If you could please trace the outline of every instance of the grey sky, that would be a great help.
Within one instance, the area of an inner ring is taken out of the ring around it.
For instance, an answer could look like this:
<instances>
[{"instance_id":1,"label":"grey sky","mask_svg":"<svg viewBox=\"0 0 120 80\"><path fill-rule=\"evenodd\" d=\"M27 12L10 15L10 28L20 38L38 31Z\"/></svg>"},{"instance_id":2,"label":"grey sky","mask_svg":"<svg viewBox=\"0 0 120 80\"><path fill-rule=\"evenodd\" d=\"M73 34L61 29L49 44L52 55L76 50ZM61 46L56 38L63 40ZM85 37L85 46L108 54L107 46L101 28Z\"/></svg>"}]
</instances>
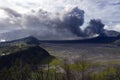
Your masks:
<instances>
[{"instance_id":1,"label":"grey sky","mask_svg":"<svg viewBox=\"0 0 120 80\"><path fill-rule=\"evenodd\" d=\"M120 31L120 0L71 0L73 1L69 0L0 0L0 32L4 31L8 31L10 30L23 28L25 27L24 22L22 22L26 19L23 19L24 17L34 15L33 11L37 12L40 8L44 10L45 11L49 12L53 15L56 13L63 14L66 12L64 11L69 11L70 8L76 6L80 7L78 8L85 11L85 22L83 26L84 28L90 20L95 18L96 19L98 18L102 20L102 22L107 26L104 28ZM51 16L54 18L57 16L53 16ZM22 17L19 16L22 15ZM39 25L38 23L37 25Z\"/></svg>"}]
</instances>

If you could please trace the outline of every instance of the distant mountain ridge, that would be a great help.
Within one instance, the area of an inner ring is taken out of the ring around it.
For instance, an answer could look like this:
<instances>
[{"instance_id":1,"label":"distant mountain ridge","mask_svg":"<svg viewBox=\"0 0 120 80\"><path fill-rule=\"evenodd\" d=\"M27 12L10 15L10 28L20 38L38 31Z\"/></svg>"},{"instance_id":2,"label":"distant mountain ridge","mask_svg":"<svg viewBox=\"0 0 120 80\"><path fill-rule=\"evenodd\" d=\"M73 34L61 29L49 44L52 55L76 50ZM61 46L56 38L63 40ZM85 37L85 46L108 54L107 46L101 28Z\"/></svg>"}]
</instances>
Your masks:
<instances>
[{"instance_id":1,"label":"distant mountain ridge","mask_svg":"<svg viewBox=\"0 0 120 80\"><path fill-rule=\"evenodd\" d=\"M80 40L82 39L73 40L40 40L41 43L111 43L115 41L120 39L120 37L116 36L118 37L107 37L103 36L99 36L97 37L85 39Z\"/></svg>"},{"instance_id":2,"label":"distant mountain ridge","mask_svg":"<svg viewBox=\"0 0 120 80\"><path fill-rule=\"evenodd\" d=\"M9 44L18 43L25 42L23 43L30 44L39 45L41 43L112 43L118 40L120 40L120 33L115 31L108 31L107 30L106 35L102 36L98 36L89 38L78 39L80 38L76 39L74 39L74 38L70 40L40 40L35 37L31 36L26 37L14 40L10 41L2 42L0 42L0 46L9 45Z\"/></svg>"},{"instance_id":3,"label":"distant mountain ridge","mask_svg":"<svg viewBox=\"0 0 120 80\"><path fill-rule=\"evenodd\" d=\"M19 43L23 42L29 44L39 45L41 43L112 43L118 40L120 40L120 35L111 37L103 36L99 36L92 38L80 39L66 40L39 40L36 38L32 36L27 37L15 40L6 42L1 42L0 45L7 45L15 43Z\"/></svg>"},{"instance_id":4,"label":"distant mountain ridge","mask_svg":"<svg viewBox=\"0 0 120 80\"><path fill-rule=\"evenodd\" d=\"M24 42L28 44L39 44L39 40L36 38L32 36L29 36L27 37L15 40L9 41L7 42L10 43L17 43Z\"/></svg>"},{"instance_id":5,"label":"distant mountain ridge","mask_svg":"<svg viewBox=\"0 0 120 80\"><path fill-rule=\"evenodd\" d=\"M32 36L40 40L69 40L74 39L72 40L77 39L83 39L90 38L88 37L94 38L94 35L98 35L100 34L95 34L92 36L87 36L83 37L79 36L80 37L72 36L64 36L64 35L60 37L58 36L46 34L42 34L41 31L37 30L36 32L36 30L32 30L20 29L21 30L16 30L8 32L0 33L0 42L11 41L12 41L24 38L31 36ZM106 30L103 32L104 33L99 36L111 37L115 37L119 35L120 33L120 32L119 32L112 30ZM58 34L59 36L59 33Z\"/></svg>"}]
</instances>

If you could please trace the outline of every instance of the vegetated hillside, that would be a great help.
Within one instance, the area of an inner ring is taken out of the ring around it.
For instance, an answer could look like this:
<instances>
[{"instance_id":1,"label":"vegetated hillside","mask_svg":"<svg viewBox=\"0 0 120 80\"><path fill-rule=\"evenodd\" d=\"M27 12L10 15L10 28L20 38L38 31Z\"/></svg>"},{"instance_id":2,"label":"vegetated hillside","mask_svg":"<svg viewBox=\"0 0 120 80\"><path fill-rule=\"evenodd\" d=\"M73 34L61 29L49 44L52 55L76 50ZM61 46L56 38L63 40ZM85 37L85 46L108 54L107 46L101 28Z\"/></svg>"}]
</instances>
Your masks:
<instances>
[{"instance_id":1,"label":"vegetated hillside","mask_svg":"<svg viewBox=\"0 0 120 80\"><path fill-rule=\"evenodd\" d=\"M1 56L0 59L0 69L3 68L8 67L8 68L14 65L16 61L21 62L23 64L27 64L34 65L34 66L38 64L40 64L41 61L49 57L53 57L51 56L50 56L48 52L40 47L38 46L32 46L25 49L21 50L20 50L16 52L8 54L9 55Z\"/></svg>"},{"instance_id":2,"label":"vegetated hillside","mask_svg":"<svg viewBox=\"0 0 120 80\"><path fill-rule=\"evenodd\" d=\"M29 48L31 46L35 46L39 45L39 40L38 40L35 38L31 36L29 37L28 37L16 40L13 41L3 42L0 43L0 56L2 54L3 55L7 55L15 52Z\"/></svg>"}]
</instances>

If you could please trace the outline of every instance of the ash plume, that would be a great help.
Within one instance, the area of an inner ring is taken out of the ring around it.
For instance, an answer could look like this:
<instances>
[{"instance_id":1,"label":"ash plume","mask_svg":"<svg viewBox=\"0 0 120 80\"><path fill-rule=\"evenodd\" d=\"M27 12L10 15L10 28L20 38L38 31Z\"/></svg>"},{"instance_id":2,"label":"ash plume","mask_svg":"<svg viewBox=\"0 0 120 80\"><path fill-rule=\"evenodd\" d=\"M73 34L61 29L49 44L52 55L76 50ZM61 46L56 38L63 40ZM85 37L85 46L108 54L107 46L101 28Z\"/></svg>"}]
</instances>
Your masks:
<instances>
[{"instance_id":1,"label":"ash plume","mask_svg":"<svg viewBox=\"0 0 120 80\"><path fill-rule=\"evenodd\" d=\"M2 8L8 15L9 17L2 21L0 21L0 27L3 27L4 25L5 29L9 29L10 28L14 30L14 28L17 29L15 28L20 28L26 30L30 35L42 37L42 38L45 37L47 38L48 36L52 38L53 37L63 38L66 37L73 37L82 36L83 34L83 33L80 28L80 26L82 26L84 22L84 11L80 9L78 7L74 7L68 10L61 11L57 13L52 13L45 11L41 9L40 9L37 11L32 11L28 14L21 14L11 9L7 8ZM1 25L2 23L2 26Z\"/></svg>"},{"instance_id":2,"label":"ash plume","mask_svg":"<svg viewBox=\"0 0 120 80\"><path fill-rule=\"evenodd\" d=\"M84 31L87 36L92 36L97 34L101 36L105 35L104 34L104 30L105 32L104 27L105 25L102 23L100 19L93 19L91 20L90 20L89 24L85 29Z\"/></svg>"},{"instance_id":3,"label":"ash plume","mask_svg":"<svg viewBox=\"0 0 120 80\"><path fill-rule=\"evenodd\" d=\"M84 22L84 11L79 9L78 7L75 7L73 10L68 13L64 15L64 24L66 24L68 30L69 30L74 34L77 36L82 36L83 35L82 32L80 28L80 26L82 26Z\"/></svg>"},{"instance_id":4,"label":"ash plume","mask_svg":"<svg viewBox=\"0 0 120 80\"><path fill-rule=\"evenodd\" d=\"M36 11L33 10L27 14L21 14L16 11L13 10L8 8L0 8L3 10L7 13L8 17L4 19L0 19L0 28L2 28L4 30L12 30L21 29L17 31L12 31L14 32L10 34L10 32L9 31L9 36L12 36L14 33L15 35L16 36L10 38L10 40L12 39L13 40L23 36L23 37L31 35L36 37L40 39L65 39L69 38L82 37L82 38L87 37L93 37L94 35L105 36L111 34L117 34L113 31L106 31L108 30L104 29L105 23L104 25L100 19L91 19L87 27L83 30L81 30L81 28L84 23L84 14L85 12L77 7L72 7L71 9L69 6L67 11L65 8L65 10L54 13L48 12L42 9L40 9ZM7 39L9 40L8 36ZM25 33L22 33L23 32Z\"/></svg>"},{"instance_id":5,"label":"ash plume","mask_svg":"<svg viewBox=\"0 0 120 80\"><path fill-rule=\"evenodd\" d=\"M88 26L85 28L84 33L87 37L92 37L97 35L98 36L102 36L106 37L104 36L109 37L117 37L120 33L116 31L112 30L106 30L105 28L105 24L103 23L102 22L100 19L91 19Z\"/></svg>"},{"instance_id":6,"label":"ash plume","mask_svg":"<svg viewBox=\"0 0 120 80\"><path fill-rule=\"evenodd\" d=\"M76 7L74 8L67 12L67 11L62 14L58 13L60 14L54 14L54 16L49 13L42 10L38 10L40 11L35 14L37 15L30 15L24 16L25 18L23 19L25 19L23 23L25 24L22 24L28 28L30 27L33 28L37 28L41 29L40 28L46 31L47 29L47 32L50 32L50 34L56 35L54 34L63 36L67 35L70 36L68 35L80 36L81 34L80 25L81 27L84 22L84 11L79 9L80 8Z\"/></svg>"}]
</instances>

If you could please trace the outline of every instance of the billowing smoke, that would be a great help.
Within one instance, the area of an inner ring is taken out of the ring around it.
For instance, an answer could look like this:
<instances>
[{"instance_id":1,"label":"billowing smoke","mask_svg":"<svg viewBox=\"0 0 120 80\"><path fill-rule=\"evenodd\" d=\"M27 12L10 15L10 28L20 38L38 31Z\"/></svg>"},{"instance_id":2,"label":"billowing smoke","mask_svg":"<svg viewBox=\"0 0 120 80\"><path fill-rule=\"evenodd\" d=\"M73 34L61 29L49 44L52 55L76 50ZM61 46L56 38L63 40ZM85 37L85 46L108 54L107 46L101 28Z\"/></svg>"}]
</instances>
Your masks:
<instances>
[{"instance_id":1,"label":"billowing smoke","mask_svg":"<svg viewBox=\"0 0 120 80\"><path fill-rule=\"evenodd\" d=\"M68 29L69 30L74 34L78 36L82 36L83 35L81 30L80 27L81 26L83 25L84 21L84 11L83 11L79 9L78 8L77 6L76 8L75 8L71 11L64 15L64 25L65 23Z\"/></svg>"},{"instance_id":2,"label":"billowing smoke","mask_svg":"<svg viewBox=\"0 0 120 80\"><path fill-rule=\"evenodd\" d=\"M105 36L110 33L111 34L115 33L116 34L115 32L110 32L104 29L104 25L105 26L100 19L94 19L90 20L90 21L87 27L83 30L81 30L81 27L84 23L84 11L80 9L77 7L69 7L63 11L60 11L55 13L51 13L46 11L42 9L40 9L37 11L33 10L30 12L26 14L21 14L11 9L7 8L0 8L5 11L8 16L7 18L0 19L0 28L2 28L4 30L11 30L20 29L23 31L17 30L19 31L14 31L11 35L9 32L9 36L13 36L11 38L14 39L24 37L30 35L32 35L40 39L61 39L75 37L91 37L95 35L104 36ZM12 40L8 39L8 37L7 35L7 39L9 40ZM13 33L14 34L14 38L13 35Z\"/></svg>"},{"instance_id":3,"label":"billowing smoke","mask_svg":"<svg viewBox=\"0 0 120 80\"><path fill-rule=\"evenodd\" d=\"M104 25L101 21L100 19L93 19L91 20L90 21L88 26L87 26L85 30L85 34L88 36L92 36L97 34L101 36L105 35L104 34Z\"/></svg>"},{"instance_id":4,"label":"billowing smoke","mask_svg":"<svg viewBox=\"0 0 120 80\"><path fill-rule=\"evenodd\" d=\"M53 15L50 13L46 12L42 10L40 10L34 15L28 15L24 16L24 18L22 19L24 19L22 23L24 24L22 25L28 28L30 27L33 28L38 28L46 33L48 32L50 34L56 35L57 33L57 37L59 35L63 36L68 35L66 36L70 35L74 35L77 36L81 35L80 25L81 27L84 22L84 11L79 9L80 8L76 7L68 11L63 12L63 14L61 11L61 15L59 12L57 15L57 13Z\"/></svg>"},{"instance_id":5,"label":"billowing smoke","mask_svg":"<svg viewBox=\"0 0 120 80\"><path fill-rule=\"evenodd\" d=\"M27 31L28 34L28 31L30 35L32 35L37 36L42 38L44 37L48 38L48 36L52 38L57 38L55 37L59 38L72 37L82 36L83 34L83 33L80 28L80 26L82 26L84 22L84 11L79 9L78 7L73 7L67 10L62 11L55 13L50 13L41 9L40 9L37 11L31 11L30 13L26 14L21 14L11 9L7 8L2 8L8 15L9 17L2 21L0 21L0 27L5 27L7 30L7 28L9 29L10 28L14 30L14 28L19 28L23 29ZM2 26L1 25L2 23Z\"/></svg>"},{"instance_id":6,"label":"billowing smoke","mask_svg":"<svg viewBox=\"0 0 120 80\"><path fill-rule=\"evenodd\" d=\"M84 35L85 33L87 37L100 36L105 36L103 37L108 36L106 37L110 36L110 37L114 36L114 37L119 35L120 33L116 31L112 30L107 30L106 31L105 26L100 19L92 19L91 21L90 19L89 25L85 28L84 33Z\"/></svg>"}]
</instances>

